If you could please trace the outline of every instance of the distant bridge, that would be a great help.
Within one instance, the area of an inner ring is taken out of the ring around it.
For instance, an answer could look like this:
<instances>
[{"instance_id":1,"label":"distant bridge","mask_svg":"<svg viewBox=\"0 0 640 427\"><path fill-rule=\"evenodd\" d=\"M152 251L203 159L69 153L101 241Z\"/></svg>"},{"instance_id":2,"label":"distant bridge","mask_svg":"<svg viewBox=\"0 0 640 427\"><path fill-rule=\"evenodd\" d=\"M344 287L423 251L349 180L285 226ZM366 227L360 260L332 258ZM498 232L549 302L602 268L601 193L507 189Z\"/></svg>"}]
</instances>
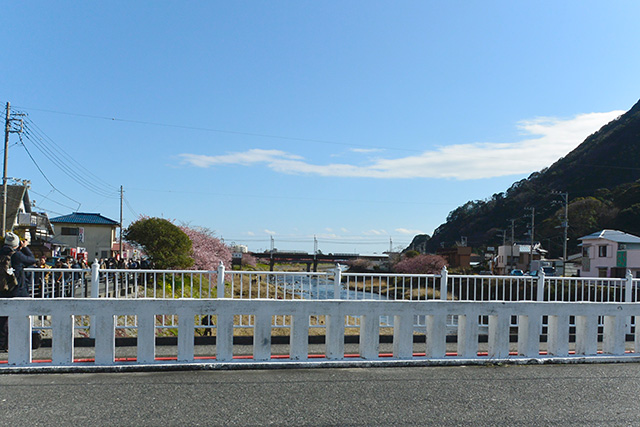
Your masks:
<instances>
[{"instance_id":1,"label":"distant bridge","mask_svg":"<svg viewBox=\"0 0 640 427\"><path fill-rule=\"evenodd\" d=\"M275 263L284 263L307 264L307 271L311 271L311 266L313 266L313 271L316 272L319 263L338 263L356 259L362 258L376 262L381 262L389 259L389 254L367 254L345 253L333 253L325 254L319 253L315 254L311 253L292 251L266 251L268 252L250 253L254 257L261 260L268 260L270 265L270 271L273 271Z\"/></svg>"}]
</instances>

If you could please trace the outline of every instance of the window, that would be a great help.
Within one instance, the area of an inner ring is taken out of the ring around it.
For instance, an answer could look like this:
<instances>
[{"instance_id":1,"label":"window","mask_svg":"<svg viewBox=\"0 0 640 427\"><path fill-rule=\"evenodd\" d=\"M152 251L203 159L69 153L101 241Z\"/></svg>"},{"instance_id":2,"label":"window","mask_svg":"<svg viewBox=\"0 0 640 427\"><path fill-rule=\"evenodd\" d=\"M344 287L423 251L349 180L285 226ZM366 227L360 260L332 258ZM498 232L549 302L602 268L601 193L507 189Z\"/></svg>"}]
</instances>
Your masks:
<instances>
[{"instance_id":1,"label":"window","mask_svg":"<svg viewBox=\"0 0 640 427\"><path fill-rule=\"evenodd\" d=\"M607 257L607 245L602 245L598 247L599 251L599 257Z\"/></svg>"},{"instance_id":2,"label":"window","mask_svg":"<svg viewBox=\"0 0 640 427\"><path fill-rule=\"evenodd\" d=\"M618 250L626 250L627 248L627 247L626 243L618 243Z\"/></svg>"},{"instance_id":3,"label":"window","mask_svg":"<svg viewBox=\"0 0 640 427\"><path fill-rule=\"evenodd\" d=\"M582 256L588 258L589 256L589 246L583 246L582 251Z\"/></svg>"},{"instance_id":4,"label":"window","mask_svg":"<svg viewBox=\"0 0 640 427\"><path fill-rule=\"evenodd\" d=\"M75 236L79 235L79 230L76 226L75 228L69 227L62 227L61 230L61 235L66 236Z\"/></svg>"}]
</instances>

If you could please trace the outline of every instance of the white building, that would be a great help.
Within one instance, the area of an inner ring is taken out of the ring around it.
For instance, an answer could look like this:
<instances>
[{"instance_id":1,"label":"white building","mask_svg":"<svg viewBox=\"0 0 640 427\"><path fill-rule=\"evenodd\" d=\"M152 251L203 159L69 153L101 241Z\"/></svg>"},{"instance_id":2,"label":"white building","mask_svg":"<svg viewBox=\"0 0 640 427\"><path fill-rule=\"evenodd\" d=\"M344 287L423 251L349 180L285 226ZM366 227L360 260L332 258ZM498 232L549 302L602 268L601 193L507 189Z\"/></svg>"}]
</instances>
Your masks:
<instances>
[{"instance_id":1,"label":"white building","mask_svg":"<svg viewBox=\"0 0 640 427\"><path fill-rule=\"evenodd\" d=\"M617 277L621 278L625 277L627 270L631 270L635 277L640 277L640 237L616 230L605 230L600 231L580 238L582 249L582 268L580 272L580 276L587 277Z\"/></svg>"},{"instance_id":2,"label":"white building","mask_svg":"<svg viewBox=\"0 0 640 427\"><path fill-rule=\"evenodd\" d=\"M55 226L55 241L59 242L72 249L77 253L87 252L88 262L93 262L95 259L111 257L116 243L116 230L120 223L103 216L97 213L80 213L76 212L68 215L52 218L51 221Z\"/></svg>"},{"instance_id":3,"label":"white building","mask_svg":"<svg viewBox=\"0 0 640 427\"><path fill-rule=\"evenodd\" d=\"M508 274L513 270L521 270L524 272L529 271L532 260L539 260L543 258L547 251L541 248L539 244L534 244L533 249L532 249L530 244L518 244L516 243L512 245L503 245L498 247L498 253L495 259L494 268L494 273L501 275Z\"/></svg>"}]
</instances>

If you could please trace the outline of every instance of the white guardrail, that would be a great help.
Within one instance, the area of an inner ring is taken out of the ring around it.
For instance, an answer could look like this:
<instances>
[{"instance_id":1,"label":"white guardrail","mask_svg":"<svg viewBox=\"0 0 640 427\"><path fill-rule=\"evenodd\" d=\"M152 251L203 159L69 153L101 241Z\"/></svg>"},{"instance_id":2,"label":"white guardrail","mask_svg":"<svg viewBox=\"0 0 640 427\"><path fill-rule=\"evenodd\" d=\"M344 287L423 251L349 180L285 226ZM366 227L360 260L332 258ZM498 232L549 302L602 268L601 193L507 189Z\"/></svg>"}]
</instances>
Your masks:
<instances>
[{"instance_id":1,"label":"white guardrail","mask_svg":"<svg viewBox=\"0 0 640 427\"><path fill-rule=\"evenodd\" d=\"M322 301L300 300L182 299L42 299L15 298L0 300L0 315L9 317L9 350L7 367L117 367L162 364L239 364L251 362L268 364L317 365L339 362L343 365L370 362L435 364L486 363L508 362L519 363L569 361L639 361L640 333L636 330L631 352L626 351L625 328L631 317L640 315L640 305L633 303L602 303L582 304L558 302L500 302L329 300ZM156 353L156 318L168 314L177 316L177 356L174 361L158 360ZM77 362L74 358L74 315L87 315L93 319L95 338L95 360ZM137 347L135 359L121 360L115 357L116 320L118 316L135 316L137 325ZM31 339L31 317L46 316L51 318L52 345L50 361L32 361ZM252 360L234 358L234 318L240 314L254 317ZM290 317L290 349L288 357L271 358L272 317L277 315ZM194 356L194 330L198 327L196 320L208 315L216 334L215 353L206 358ZM309 352L309 317L325 316L326 340L324 356L313 358ZM348 358L344 353L346 321L347 316L358 316L361 320L359 328L359 353ZM393 352L384 356L379 353L380 317L393 318ZM456 352L447 352L445 320L452 316L458 317ZM422 332L426 339L417 353L414 346L414 317L425 317L426 325ZM479 318L488 316L488 337L486 353L479 353ZM510 353L510 318L518 317L517 338L517 351ZM548 317L545 350L541 348L540 332L543 317ZM569 318L575 316L575 331L570 327ZM604 319L602 331L597 327L600 316Z\"/></svg>"},{"instance_id":2,"label":"white guardrail","mask_svg":"<svg viewBox=\"0 0 640 427\"><path fill-rule=\"evenodd\" d=\"M604 344L603 352L624 355L624 334L634 334L637 350L638 336L635 320L639 281L628 274L626 278L589 278L453 275L443 269L440 275L345 273L340 266L326 272L227 271L221 264L217 271L100 270L96 262L90 270L27 268L32 299L0 300L0 316L10 316L10 364L21 365L31 363L27 344L28 328L38 330L53 342L52 364L71 364L70 336L95 338L96 364L113 364L113 336L138 338L137 364L152 362L152 337L178 333L179 361L191 362L194 335L217 333L216 361L228 361L234 329L253 329L255 360L263 360L267 350L270 328L282 328L289 335L292 343L291 360L298 360L304 351L299 349L311 329L322 328L327 338L327 360L340 353L342 339L334 338L341 328L349 328L360 336L361 357L371 358L379 340L369 338L379 328L392 328L395 359L408 358L409 341L402 338L406 327L415 335L426 335L428 357L440 357L443 336L456 336L458 343L457 358L477 355L477 335L488 335L490 359L504 357L510 329L518 331L519 349L523 344L528 350L520 352L528 357L537 357L539 340L534 335L546 335L549 356L566 355L569 332L577 354L594 354L594 332Z\"/></svg>"},{"instance_id":3,"label":"white guardrail","mask_svg":"<svg viewBox=\"0 0 640 427\"><path fill-rule=\"evenodd\" d=\"M435 300L458 301L525 301L630 302L638 300L638 280L628 274L626 278L590 278L505 276L452 275L444 268L440 275L350 273L342 271L341 265L327 272L226 271L222 263L216 271L172 270L100 270L96 262L90 270L58 269L25 269L30 275L31 293L32 297L55 298L101 298L105 297L132 299L229 298L233 299L322 300L332 299L351 300L393 300L426 301ZM175 325L175 318L165 315L157 326L162 329ZM34 326L43 331L49 328L47 318L34 318ZM253 327L250 317L244 316L237 319L237 327ZM121 318L117 328L136 328L129 318ZM275 316L273 326L289 327L286 317ZM419 329L425 326L424 316L414 318L414 326ZM359 318L352 316L347 319L347 326L358 326ZM458 319L453 316L447 319L447 326L454 329ZM383 317L380 326L391 326L390 319ZM309 327L324 326L314 318ZM487 327L487 318L482 318L480 326ZM518 326L515 317L511 326Z\"/></svg>"},{"instance_id":4,"label":"white guardrail","mask_svg":"<svg viewBox=\"0 0 640 427\"><path fill-rule=\"evenodd\" d=\"M314 300L335 299L358 300L364 299L409 300L502 301L555 301L628 302L637 299L639 279L634 279L630 272L623 278L502 276L458 275L449 274L445 268L438 274L427 275L387 273L344 273L341 266L325 272L226 271L222 263L216 271L99 269L97 262L89 269L47 269L27 268L31 297L56 298L93 297L173 299L177 298L300 299Z\"/></svg>"}]
</instances>

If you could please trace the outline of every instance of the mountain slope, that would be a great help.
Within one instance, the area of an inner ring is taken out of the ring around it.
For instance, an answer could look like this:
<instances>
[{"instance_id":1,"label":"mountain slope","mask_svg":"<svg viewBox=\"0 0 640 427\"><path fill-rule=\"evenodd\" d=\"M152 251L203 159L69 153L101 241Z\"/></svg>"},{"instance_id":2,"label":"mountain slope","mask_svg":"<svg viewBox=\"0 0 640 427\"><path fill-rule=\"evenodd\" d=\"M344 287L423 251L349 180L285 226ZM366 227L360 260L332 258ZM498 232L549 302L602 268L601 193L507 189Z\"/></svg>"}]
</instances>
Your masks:
<instances>
[{"instance_id":1,"label":"mountain slope","mask_svg":"<svg viewBox=\"0 0 640 427\"><path fill-rule=\"evenodd\" d=\"M632 207L640 201L640 184L634 184L640 177L640 100L626 113L604 126L567 155L543 171L534 173L528 178L514 183L506 192L495 194L487 200L467 202L450 213L446 222L438 227L431 238L426 242L426 250L432 252L442 246L449 246L460 240L462 236L466 237L470 246L477 247L500 244L503 238L502 230L506 230L507 241L511 234L511 220L513 220L515 240L525 240L526 226L531 220L523 218L530 213L525 208L536 208L536 224L535 237L557 257L562 244L562 232L557 227L562 212L559 195L553 192L568 192L571 202L569 216L571 244L575 245L576 236L585 228L618 225L618 213L627 212L624 224L634 224L635 215L640 213L640 206Z\"/></svg>"}]
</instances>

